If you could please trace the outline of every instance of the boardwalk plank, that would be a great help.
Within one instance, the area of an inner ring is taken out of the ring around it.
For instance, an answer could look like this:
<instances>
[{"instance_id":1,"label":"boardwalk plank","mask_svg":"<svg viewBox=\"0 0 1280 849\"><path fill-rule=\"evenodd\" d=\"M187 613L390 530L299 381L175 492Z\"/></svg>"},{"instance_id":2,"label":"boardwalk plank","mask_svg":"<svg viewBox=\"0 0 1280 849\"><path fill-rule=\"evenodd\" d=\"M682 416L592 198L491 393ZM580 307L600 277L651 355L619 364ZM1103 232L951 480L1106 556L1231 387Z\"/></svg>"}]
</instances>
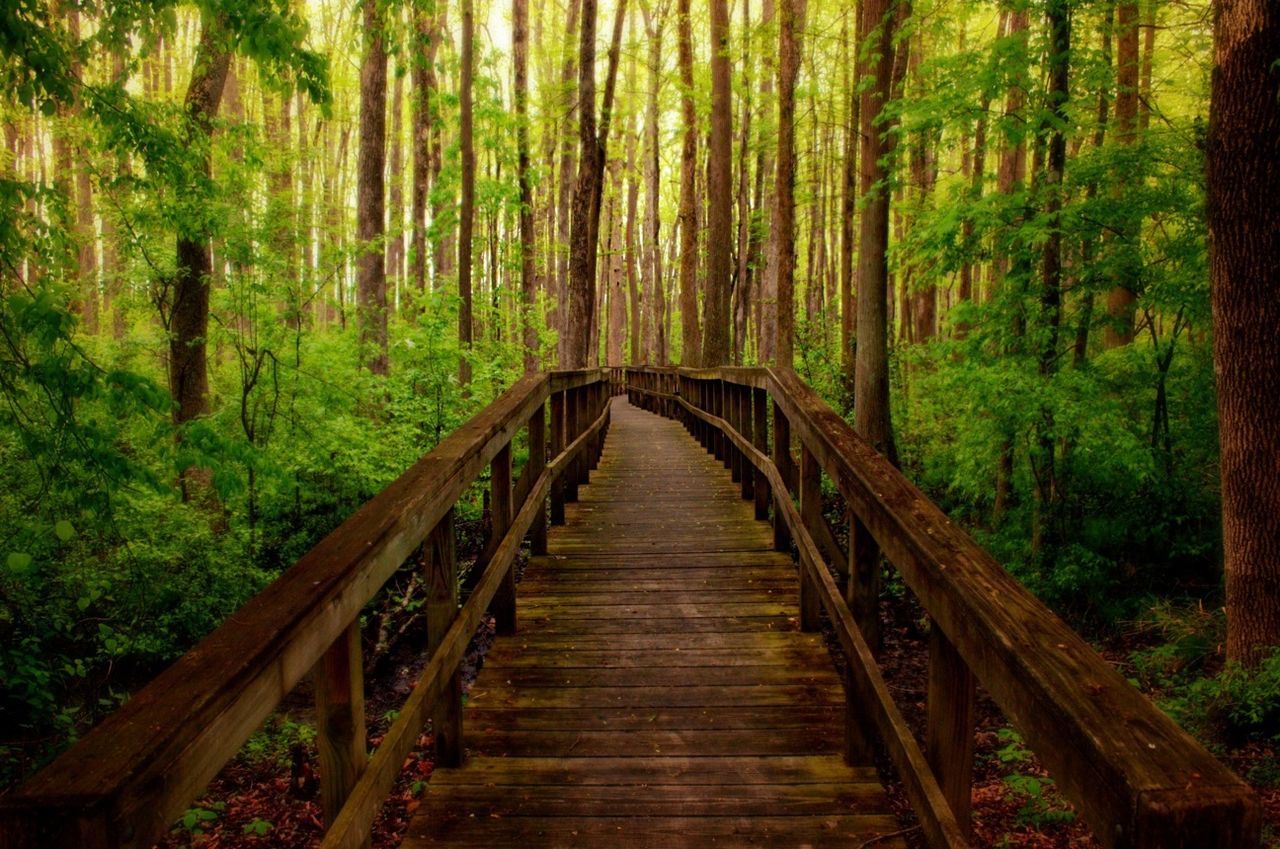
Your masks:
<instances>
[{"instance_id":1,"label":"boardwalk plank","mask_svg":"<svg viewBox=\"0 0 1280 849\"><path fill-rule=\"evenodd\" d=\"M799 632L796 569L789 556L774 551L771 526L755 520L752 502L742 500L723 464L701 449L676 423L634 409L617 399L603 457L577 502L566 505L566 524L550 531L548 555L532 558L519 594L520 631L494 645L471 692L466 713L468 760L462 768L436 771L404 841L405 847L615 847L854 846L876 837L876 847L901 847L897 825L873 767L847 765L843 759L844 691L820 635Z\"/></svg>"}]
</instances>

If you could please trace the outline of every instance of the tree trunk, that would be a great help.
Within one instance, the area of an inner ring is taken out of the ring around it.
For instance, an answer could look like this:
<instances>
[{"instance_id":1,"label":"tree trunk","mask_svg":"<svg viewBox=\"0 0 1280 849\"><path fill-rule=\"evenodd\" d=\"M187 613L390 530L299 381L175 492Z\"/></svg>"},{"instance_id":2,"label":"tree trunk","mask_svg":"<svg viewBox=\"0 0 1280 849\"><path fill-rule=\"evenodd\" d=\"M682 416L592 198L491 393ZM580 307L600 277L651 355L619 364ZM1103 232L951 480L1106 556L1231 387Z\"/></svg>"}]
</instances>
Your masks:
<instances>
[{"instance_id":1,"label":"tree trunk","mask_svg":"<svg viewBox=\"0 0 1280 849\"><path fill-rule=\"evenodd\" d=\"M520 244L521 305L520 314L522 318L524 351L524 367L526 372L536 371L539 365L539 348L536 318L537 300L536 280L534 272L534 238L532 185L529 167L529 149L527 103L528 98L527 45L527 0L513 0L513 51L517 132L517 163L520 200L519 218Z\"/></svg>"},{"instance_id":2,"label":"tree trunk","mask_svg":"<svg viewBox=\"0 0 1280 849\"><path fill-rule=\"evenodd\" d=\"M1218 5L1214 41L1215 56L1207 149L1207 209L1209 225L1215 368L1220 429L1228 658L1249 665L1257 664L1280 639L1280 478L1275 473L1280 441L1280 292L1275 271L1280 263L1280 106L1275 96L1280 79L1275 60L1280 54L1280 14L1271 0L1227 0Z\"/></svg>"},{"instance_id":3,"label":"tree trunk","mask_svg":"<svg viewBox=\"0 0 1280 849\"><path fill-rule=\"evenodd\" d=\"M737 234L737 265L733 304L733 363L742 365L747 349L747 342L750 296L750 250L751 228L750 185L751 91L752 81L750 73L751 59L750 28L750 0L744 0L742 7L743 50L742 55L742 105L739 135L737 198L738 219Z\"/></svg>"},{"instance_id":4,"label":"tree trunk","mask_svg":"<svg viewBox=\"0 0 1280 849\"><path fill-rule=\"evenodd\" d=\"M361 365L374 374L385 375L388 371L387 304L384 245L384 186L387 59L384 44L383 24L377 0L361 0L365 44L360 79L360 132L358 158L357 223L358 258L357 263L357 318Z\"/></svg>"},{"instance_id":5,"label":"tree trunk","mask_svg":"<svg viewBox=\"0 0 1280 849\"><path fill-rule=\"evenodd\" d=\"M894 64L894 34L895 12L892 0L864 0L863 19L860 37L863 55L868 55L868 41L874 38L873 48L860 69L860 77L871 77L870 84L863 89L859 108L861 145L859 159L862 208L858 257L857 346L855 369L855 430L877 450L896 462L896 454L890 419L888 359L888 321L887 306L889 279L886 258L889 230L889 200L886 162L892 157L894 138L880 116L889 98Z\"/></svg>"},{"instance_id":6,"label":"tree trunk","mask_svg":"<svg viewBox=\"0 0 1280 849\"><path fill-rule=\"evenodd\" d=\"M678 59L681 78L681 99L683 122L683 133L678 224L680 232L679 243L680 255L679 282L681 317L681 364L688 367L697 367L701 362L702 345L698 313L697 290L698 235L697 229L696 181L697 141L698 135L696 110L693 99L692 44L689 0L678 0L677 15Z\"/></svg>"},{"instance_id":7,"label":"tree trunk","mask_svg":"<svg viewBox=\"0 0 1280 849\"><path fill-rule=\"evenodd\" d=\"M413 170L411 193L411 224L410 275L414 286L420 293L427 290L427 230L426 221L427 203L430 187L431 128L434 123L433 106L435 74L433 69L438 42L437 19L434 14L417 8L414 13L414 48L412 58L412 84L414 92L412 131Z\"/></svg>"},{"instance_id":8,"label":"tree trunk","mask_svg":"<svg viewBox=\"0 0 1280 849\"><path fill-rule=\"evenodd\" d=\"M857 159L859 108L859 96L849 77L848 67L858 52L857 46L863 5L859 3L854 25L852 51L849 44L847 33L841 44L845 55L843 79L845 95L848 99L848 116L846 120L842 169L840 233L841 337L841 371L845 394L852 398L855 368L856 310L854 260L856 247L854 223L857 211L858 177Z\"/></svg>"},{"instance_id":9,"label":"tree trunk","mask_svg":"<svg viewBox=\"0 0 1280 849\"><path fill-rule=\"evenodd\" d=\"M704 304L705 308L701 361L706 367L730 364L730 295L732 287L732 122L731 67L729 52L729 15L726 0L710 0L711 80L711 110L708 158L708 272L705 282Z\"/></svg>"},{"instance_id":10,"label":"tree trunk","mask_svg":"<svg viewBox=\"0 0 1280 849\"><path fill-rule=\"evenodd\" d=\"M404 239L403 143L402 139L403 123L403 91L404 75L396 74L391 103L391 126L389 142L389 228L386 253L387 272L389 276L388 295L389 302L398 307L401 300L405 258ZM397 63L403 61L398 57Z\"/></svg>"},{"instance_id":11,"label":"tree trunk","mask_svg":"<svg viewBox=\"0 0 1280 849\"><path fill-rule=\"evenodd\" d=\"M1116 87L1114 137L1119 144L1129 146L1137 143L1139 82L1139 12L1137 0L1122 0L1117 4L1116 49ZM1137 279L1140 272L1137 240L1139 236L1137 223L1123 219L1112 243L1117 255L1112 264L1117 270L1107 298L1108 321L1104 334L1104 346L1109 349L1129 344L1133 341ZM1117 176L1114 189L1117 200L1124 197L1127 186L1132 186L1131 168L1122 166Z\"/></svg>"},{"instance_id":12,"label":"tree trunk","mask_svg":"<svg viewBox=\"0 0 1280 849\"><path fill-rule=\"evenodd\" d=\"M582 0L570 0L566 44L561 79L561 111L564 116L560 142L559 179L557 193L557 228L555 241L556 287L555 321L551 324L559 333L558 353L561 367L567 367L570 336L567 328L569 280L569 246L571 239L571 219L570 208L575 182L574 176L575 168L573 141L573 129L575 117L579 111L579 100L575 91L576 52L571 48L573 35L579 27L579 13Z\"/></svg>"},{"instance_id":13,"label":"tree trunk","mask_svg":"<svg viewBox=\"0 0 1280 849\"><path fill-rule=\"evenodd\" d=\"M799 31L803 28L803 0L781 0L778 6L779 30L778 107L777 161L773 213L773 229L776 240L776 336L775 340L776 364L791 368L794 358L794 277L796 257L795 238L795 91L800 59Z\"/></svg>"},{"instance_id":14,"label":"tree trunk","mask_svg":"<svg viewBox=\"0 0 1280 849\"><path fill-rule=\"evenodd\" d=\"M459 214L458 255L459 327L458 335L460 351L459 384L465 388L471 380L470 354L473 338L472 257L474 218L475 174L476 163L473 134L473 94L472 89L474 54L474 21L473 0L460 0L462 22L460 68L460 118L461 200Z\"/></svg>"},{"instance_id":15,"label":"tree trunk","mask_svg":"<svg viewBox=\"0 0 1280 849\"><path fill-rule=\"evenodd\" d=\"M176 266L170 311L169 380L174 404L173 419L178 428L209 412L207 361L207 343L212 263L209 233L186 231L179 234L176 241ZM226 48L225 22L220 15L203 15L202 30L184 103L188 146L201 151L201 167L207 176L211 173L211 160L208 148L231 58ZM183 472L181 481L184 500L195 497L212 498L209 470L191 468Z\"/></svg>"},{"instance_id":16,"label":"tree trunk","mask_svg":"<svg viewBox=\"0 0 1280 849\"><path fill-rule=\"evenodd\" d=\"M663 14L666 6L651 15L648 3L643 3L648 42L650 83L646 112L645 161L646 203L645 220L646 242L646 295L653 308L651 325L653 337L647 346L655 365L665 366L668 361L666 326L666 302L662 268L660 197L659 122L659 96L662 79Z\"/></svg>"}]
</instances>

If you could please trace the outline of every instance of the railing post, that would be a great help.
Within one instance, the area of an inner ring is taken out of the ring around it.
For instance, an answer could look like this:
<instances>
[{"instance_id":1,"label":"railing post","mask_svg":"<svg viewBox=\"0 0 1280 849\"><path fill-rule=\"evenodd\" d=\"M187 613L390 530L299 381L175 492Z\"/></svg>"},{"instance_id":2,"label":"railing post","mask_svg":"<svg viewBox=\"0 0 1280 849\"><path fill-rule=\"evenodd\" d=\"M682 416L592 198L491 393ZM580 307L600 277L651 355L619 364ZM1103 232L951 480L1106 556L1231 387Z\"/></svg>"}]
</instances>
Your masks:
<instances>
[{"instance_id":1,"label":"railing post","mask_svg":"<svg viewBox=\"0 0 1280 849\"><path fill-rule=\"evenodd\" d=\"M491 462L491 532L490 549L495 550L510 528L513 516L512 461L511 443L506 443ZM505 635L514 634L516 625L516 591L514 566L509 566L506 571L491 604L491 609L495 617L497 634Z\"/></svg>"},{"instance_id":2,"label":"railing post","mask_svg":"<svg viewBox=\"0 0 1280 849\"><path fill-rule=\"evenodd\" d=\"M438 650L449 628L458 615L458 582L453 508L450 508L432 531L424 547L426 562L426 579L427 657L432 656ZM462 694L461 669L454 669L432 713L432 720L436 751L436 765L442 767L458 767L463 761Z\"/></svg>"},{"instance_id":3,"label":"railing post","mask_svg":"<svg viewBox=\"0 0 1280 849\"><path fill-rule=\"evenodd\" d=\"M551 423L551 455L557 458L567 445L566 432L566 393L562 391L550 395ZM552 525L563 525L565 521L565 475L563 471L552 484L550 500L550 521Z\"/></svg>"},{"instance_id":4,"label":"railing post","mask_svg":"<svg viewBox=\"0 0 1280 849\"><path fill-rule=\"evenodd\" d=\"M715 445L715 457L724 464L726 469L732 469L732 463L728 437L717 428L713 434ZM712 389L713 407L712 414L723 419L726 418L725 411L725 398L726 386L722 380L717 379L712 382Z\"/></svg>"},{"instance_id":5,"label":"railing post","mask_svg":"<svg viewBox=\"0 0 1280 849\"><path fill-rule=\"evenodd\" d=\"M975 743L974 722L976 687L973 674L948 638L934 621L930 633L927 707L928 713L926 751L929 764L958 824L967 836L970 830L972 781Z\"/></svg>"},{"instance_id":6,"label":"railing post","mask_svg":"<svg viewBox=\"0 0 1280 849\"><path fill-rule=\"evenodd\" d=\"M590 414L590 385L581 387L576 396L577 415L576 419L575 438L582 435L591 423ZM590 439L579 454L577 466L579 484L586 485L590 484L591 452Z\"/></svg>"},{"instance_id":7,"label":"railing post","mask_svg":"<svg viewBox=\"0 0 1280 849\"><path fill-rule=\"evenodd\" d=\"M546 467L547 434L545 418L546 404L542 403L536 408L530 418L528 423L529 445L529 458L525 474L529 476L530 486L534 486ZM530 530L531 555L545 555L547 551L547 533L546 504L539 504L537 512Z\"/></svg>"},{"instance_id":8,"label":"railing post","mask_svg":"<svg viewBox=\"0 0 1280 849\"><path fill-rule=\"evenodd\" d=\"M764 389L752 389L751 398L753 425L753 445L763 454L768 455L768 392ZM763 521L768 519L771 496L769 483L763 471L755 469L754 477L755 519Z\"/></svg>"},{"instance_id":9,"label":"railing post","mask_svg":"<svg viewBox=\"0 0 1280 849\"><path fill-rule=\"evenodd\" d=\"M753 439L754 422L752 416L752 406L751 401L752 391L751 387L739 386L736 392L738 429L745 440L750 444ZM739 451L739 456L741 467L741 495L744 500L752 500L754 496L754 465L744 452Z\"/></svg>"},{"instance_id":10,"label":"railing post","mask_svg":"<svg viewBox=\"0 0 1280 849\"><path fill-rule=\"evenodd\" d=\"M801 457L799 486L801 519L806 529L810 527L814 516L821 522L821 469L816 458L808 448L802 444L800 453ZM800 626L802 631L814 631L820 628L821 602L807 570L802 567L800 577ZM813 564L817 568L825 568L824 563Z\"/></svg>"},{"instance_id":11,"label":"railing post","mask_svg":"<svg viewBox=\"0 0 1280 849\"><path fill-rule=\"evenodd\" d=\"M578 396L581 389L575 388L565 391L565 447L574 442L580 431L580 405ZM580 460L576 458L567 464L562 476L564 497L565 503L572 503L578 501L578 489L580 474L578 466Z\"/></svg>"},{"instance_id":12,"label":"railing post","mask_svg":"<svg viewBox=\"0 0 1280 849\"><path fill-rule=\"evenodd\" d=\"M740 419L739 389L736 385L728 382L723 382L724 396L724 418L732 428L740 433L744 433L743 424ZM735 443L726 435L726 449L728 453L728 462L730 466L732 483L741 483L744 475L744 462L745 458L738 449Z\"/></svg>"},{"instance_id":13,"label":"railing post","mask_svg":"<svg viewBox=\"0 0 1280 849\"><path fill-rule=\"evenodd\" d=\"M790 428L789 423L776 401L773 404L773 461L785 482L790 460ZM790 551L791 538L782 510L775 505L773 513L774 546L777 551ZM783 491L773 493L775 499L789 498L790 494L785 488Z\"/></svg>"},{"instance_id":14,"label":"railing post","mask_svg":"<svg viewBox=\"0 0 1280 849\"><path fill-rule=\"evenodd\" d=\"M322 804L326 828L333 824L367 764L362 656L358 618L342 632L317 663L315 669L315 692L317 719L317 736Z\"/></svg>"},{"instance_id":15,"label":"railing post","mask_svg":"<svg viewBox=\"0 0 1280 849\"><path fill-rule=\"evenodd\" d=\"M846 599L852 615L859 626L868 645L874 653L878 654L881 643L881 632L879 612L879 602L881 587L880 549L866 527L850 510L849 549L849 576L846 591Z\"/></svg>"}]
</instances>

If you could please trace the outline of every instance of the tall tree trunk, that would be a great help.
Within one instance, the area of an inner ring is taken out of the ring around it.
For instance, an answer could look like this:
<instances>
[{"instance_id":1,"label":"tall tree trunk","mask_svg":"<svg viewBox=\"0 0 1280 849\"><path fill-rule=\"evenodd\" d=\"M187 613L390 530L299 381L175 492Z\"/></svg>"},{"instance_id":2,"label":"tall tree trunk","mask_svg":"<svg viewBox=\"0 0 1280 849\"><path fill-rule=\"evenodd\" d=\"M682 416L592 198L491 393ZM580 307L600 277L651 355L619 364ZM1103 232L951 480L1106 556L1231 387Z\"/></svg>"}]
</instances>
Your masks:
<instances>
[{"instance_id":1,"label":"tall tree trunk","mask_svg":"<svg viewBox=\"0 0 1280 849\"><path fill-rule=\"evenodd\" d=\"M1121 0L1117 5L1116 50L1116 66L1115 139L1120 145L1131 146L1137 143L1139 91L1139 0ZM1116 270L1107 299L1108 322L1104 334L1104 347L1113 348L1129 344L1133 341L1137 279L1140 269L1137 240L1139 236L1137 222L1123 220L1112 242L1116 255L1113 265ZM1123 164L1116 176L1115 192L1118 199L1126 195L1126 186L1132 186L1131 168Z\"/></svg>"},{"instance_id":2,"label":"tall tree trunk","mask_svg":"<svg viewBox=\"0 0 1280 849\"><path fill-rule=\"evenodd\" d=\"M462 22L459 95L460 115L461 202L459 212L458 256L459 326L458 336L460 349L459 384L465 388L471 380L470 356L473 337L472 260L476 161L474 149L473 128L474 19L473 0L460 0Z\"/></svg>"},{"instance_id":3,"label":"tall tree trunk","mask_svg":"<svg viewBox=\"0 0 1280 849\"><path fill-rule=\"evenodd\" d=\"M378 0L361 0L365 44L360 77L360 127L357 187L357 319L361 365L374 374L385 375L388 371L387 298L384 244L384 167L385 163L387 58L385 50L383 25Z\"/></svg>"},{"instance_id":4,"label":"tall tree trunk","mask_svg":"<svg viewBox=\"0 0 1280 849\"><path fill-rule=\"evenodd\" d=\"M99 328L99 293L97 259L97 242L90 171L89 152L81 149L75 169L75 238L78 249L77 270L79 289L79 306L84 329L89 335L97 335ZM72 7L68 12L68 29L72 41L78 45L80 41L80 13ZM79 83L82 69L79 60L73 52L69 75ZM78 114L80 110L78 89L74 96L72 112ZM69 153L69 144L64 140L63 146Z\"/></svg>"},{"instance_id":5,"label":"tall tree trunk","mask_svg":"<svg viewBox=\"0 0 1280 849\"><path fill-rule=\"evenodd\" d=\"M696 200L697 118L693 97L693 63L689 0L678 0L677 11L678 58L681 80L681 102L683 125L679 210L678 217L680 254L679 281L681 320L681 365L695 367L701 363L702 344L698 312L697 289L698 237Z\"/></svg>"},{"instance_id":6,"label":"tall tree trunk","mask_svg":"<svg viewBox=\"0 0 1280 849\"><path fill-rule=\"evenodd\" d=\"M431 128L433 124L434 72L435 55L439 40L436 14L422 9L414 9L414 48L412 52L412 83L414 94L412 129L413 168L411 194L411 214L412 218L409 274L416 289L421 293L427 290L427 232L426 219L428 195L430 188Z\"/></svg>"},{"instance_id":7,"label":"tall tree trunk","mask_svg":"<svg viewBox=\"0 0 1280 849\"><path fill-rule=\"evenodd\" d=\"M726 0L710 0L711 82L711 106L708 172L708 270L704 300L705 309L701 361L705 366L727 365L731 359L730 334L730 295L732 287L732 113L729 14Z\"/></svg>"},{"instance_id":8,"label":"tall tree trunk","mask_svg":"<svg viewBox=\"0 0 1280 849\"><path fill-rule=\"evenodd\" d=\"M626 162L627 186L625 232L625 274L627 283L629 304L629 355L631 365L645 362L642 352L642 345L645 335L645 322L646 312L637 271L637 243L636 234L639 196L639 186L636 163L637 136L629 119L626 130ZM629 67L629 90L636 91L636 77L634 60Z\"/></svg>"},{"instance_id":9,"label":"tall tree trunk","mask_svg":"<svg viewBox=\"0 0 1280 849\"><path fill-rule=\"evenodd\" d=\"M865 58L860 77L870 77L870 84L862 89L860 107L860 191L862 198L858 259L857 348L855 370L855 430L878 451L897 461L890 417L888 359L888 270L886 258L889 230L888 160L893 156L894 139L881 112L889 100L894 63L895 8L892 0L864 0L863 23L860 40Z\"/></svg>"},{"instance_id":10,"label":"tall tree trunk","mask_svg":"<svg viewBox=\"0 0 1280 849\"><path fill-rule=\"evenodd\" d=\"M579 26L580 0L570 0L566 34L565 51L561 76L561 111L564 116L560 136L559 181L557 191L557 228L555 241L556 271L556 308L552 325L559 333L559 360L562 367L569 361L570 336L567 328L569 280L569 246L571 239L571 204L575 182L574 136L573 129L579 109L579 99L575 90L576 52L572 48L572 39Z\"/></svg>"},{"instance_id":11,"label":"tall tree trunk","mask_svg":"<svg viewBox=\"0 0 1280 849\"><path fill-rule=\"evenodd\" d=\"M845 128L841 189L840 242L841 326L841 371L845 394L852 399L855 367L856 311L854 261L856 245L854 223L857 211L858 177L857 159L859 108L860 99L855 85L851 84L848 68L856 56L863 5L859 2L853 28L853 47L851 51L847 32L842 40L843 62L843 89L847 102L848 112Z\"/></svg>"},{"instance_id":12,"label":"tall tree trunk","mask_svg":"<svg viewBox=\"0 0 1280 849\"><path fill-rule=\"evenodd\" d=\"M1228 658L1249 665L1257 664L1280 639L1280 477L1275 474L1276 458L1280 455L1280 293L1276 274L1280 255L1280 104L1276 97L1280 74L1274 60L1280 55L1280 13L1272 0L1226 0L1215 7L1214 65L1207 151L1207 204L1210 246L1215 368L1220 429Z\"/></svg>"},{"instance_id":13,"label":"tall tree trunk","mask_svg":"<svg viewBox=\"0 0 1280 849\"><path fill-rule=\"evenodd\" d=\"M803 0L780 0L778 6L779 28L778 105L777 161L773 213L773 229L776 240L776 335L774 345L777 365L791 367L794 360L794 277L796 257L795 238L795 90L800 60L799 32L803 26Z\"/></svg>"},{"instance_id":14,"label":"tall tree trunk","mask_svg":"<svg viewBox=\"0 0 1280 849\"><path fill-rule=\"evenodd\" d=\"M517 132L517 163L520 200L519 219L520 243L521 305L520 314L522 318L525 372L537 371L539 363L539 350L536 318L537 300L536 280L534 272L534 238L532 185L530 172L527 103L528 98L527 45L527 0L513 0L513 46Z\"/></svg>"},{"instance_id":15,"label":"tall tree trunk","mask_svg":"<svg viewBox=\"0 0 1280 849\"><path fill-rule=\"evenodd\" d=\"M389 142L389 230L387 242L386 259L389 281L389 301L398 308L403 292L405 250L404 245L404 193L403 118L403 94L404 74L396 73L391 102L391 126ZM403 60L398 57L397 64Z\"/></svg>"},{"instance_id":16,"label":"tall tree trunk","mask_svg":"<svg viewBox=\"0 0 1280 849\"><path fill-rule=\"evenodd\" d=\"M733 308L733 363L741 365L746 354L750 297L750 252L751 226L750 187L751 87L750 0L744 0L742 7L742 30L743 34L741 119L739 133L738 172L737 189L738 193L737 264Z\"/></svg>"},{"instance_id":17,"label":"tall tree trunk","mask_svg":"<svg viewBox=\"0 0 1280 849\"><path fill-rule=\"evenodd\" d=\"M656 365L665 366L668 361L666 302L662 266L660 197L659 122L659 94L662 81L664 5L655 13L650 13L650 6L647 2L642 4L645 15L646 33L649 49L649 66L650 82L646 110L645 151L646 210L645 215L646 247L646 294L653 307L652 322L652 338L647 347Z\"/></svg>"},{"instance_id":18,"label":"tall tree trunk","mask_svg":"<svg viewBox=\"0 0 1280 849\"><path fill-rule=\"evenodd\" d=\"M169 381L174 404L173 419L178 428L209 412L207 361L207 343L212 263L209 232L188 230L179 233L176 242L176 266L170 311ZM211 156L208 148L231 58L227 48L226 23L220 15L207 13L203 16L202 29L184 102L188 146L201 151L201 169L211 175ZM191 468L183 473L181 480L184 499L212 499L211 476L207 470Z\"/></svg>"},{"instance_id":19,"label":"tall tree trunk","mask_svg":"<svg viewBox=\"0 0 1280 849\"><path fill-rule=\"evenodd\" d=\"M777 146L760 142L757 160L757 176L762 186L766 187L763 203L757 205L761 210L762 221L767 214L769 223L767 240L763 247L760 293L757 299L758 315L756 324L758 361L762 363L774 363L776 356L777 326L777 230L773 224L776 184L774 154ZM765 43L762 52L763 56L761 82L762 125L764 123L763 110L771 107L772 89L776 72L773 56L775 52ZM774 20L774 0L762 0L761 28L766 28ZM765 137L762 129L761 140Z\"/></svg>"},{"instance_id":20,"label":"tall tree trunk","mask_svg":"<svg viewBox=\"0 0 1280 849\"><path fill-rule=\"evenodd\" d=\"M624 263L625 257L622 206L622 161L616 158L610 161L608 169L612 188L609 200L608 253L606 262L608 287L608 334L606 366L618 366L624 364L623 354L625 346L627 305Z\"/></svg>"}]
</instances>

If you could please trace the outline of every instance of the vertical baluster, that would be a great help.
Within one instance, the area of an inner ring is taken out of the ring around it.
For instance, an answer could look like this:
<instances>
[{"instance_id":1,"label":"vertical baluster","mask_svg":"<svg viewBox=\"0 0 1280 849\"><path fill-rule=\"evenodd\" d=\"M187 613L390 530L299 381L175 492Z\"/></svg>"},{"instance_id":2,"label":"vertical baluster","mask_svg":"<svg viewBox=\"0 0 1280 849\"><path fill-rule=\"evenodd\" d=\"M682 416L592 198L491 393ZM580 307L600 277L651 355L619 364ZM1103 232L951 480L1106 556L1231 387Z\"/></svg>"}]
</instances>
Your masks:
<instances>
[{"instance_id":1,"label":"vertical baluster","mask_svg":"<svg viewBox=\"0 0 1280 849\"><path fill-rule=\"evenodd\" d=\"M591 423L590 413L590 395L591 389L589 385L581 388L576 397L577 414L575 436L581 436L587 429ZM591 448L587 439L588 444L584 444L582 452L580 453L577 467L578 471L578 483L582 485L590 484L590 458Z\"/></svg>"},{"instance_id":2,"label":"vertical baluster","mask_svg":"<svg viewBox=\"0 0 1280 849\"><path fill-rule=\"evenodd\" d=\"M512 455L511 444L509 443L500 450L491 463L491 503L492 525L490 550L494 550L510 529L514 512L512 482ZM513 563L506 568L502 581L489 607L495 616L497 633L505 635L514 634L516 625L516 587Z\"/></svg>"},{"instance_id":3,"label":"vertical baluster","mask_svg":"<svg viewBox=\"0 0 1280 849\"><path fill-rule=\"evenodd\" d=\"M959 825L965 834L969 834L971 817L971 791L974 755L974 717L976 694L974 676L951 642L935 622L931 629L929 648L927 755L930 766Z\"/></svg>"},{"instance_id":4,"label":"vertical baluster","mask_svg":"<svg viewBox=\"0 0 1280 849\"><path fill-rule=\"evenodd\" d=\"M739 431L745 440L750 444L753 440L754 422L752 416L752 388L745 386L739 386L736 393L737 401L737 418ZM740 452L740 459L742 467L741 482L741 495L744 500L752 500L754 496L754 465L744 452Z\"/></svg>"},{"instance_id":5,"label":"vertical baluster","mask_svg":"<svg viewBox=\"0 0 1280 849\"><path fill-rule=\"evenodd\" d=\"M566 395L564 391L551 394L550 402L551 420L551 453L553 457L558 457L567 445L566 432ZM564 509L565 497L565 476L563 472L552 484L551 494L550 519L552 525L563 525L565 521Z\"/></svg>"},{"instance_id":6,"label":"vertical baluster","mask_svg":"<svg viewBox=\"0 0 1280 849\"><path fill-rule=\"evenodd\" d=\"M849 574L846 597L852 616L858 624L868 645L874 653L878 654L881 642L881 631L879 615L879 601L881 586L880 550L866 526L851 513L850 531Z\"/></svg>"},{"instance_id":7,"label":"vertical baluster","mask_svg":"<svg viewBox=\"0 0 1280 849\"><path fill-rule=\"evenodd\" d=\"M800 452L801 456L799 485L801 518L806 529L811 528L815 516L821 522L821 469L816 459L808 447L802 444ZM802 564L800 586L800 628L805 631L817 630L820 626L820 602L808 570ZM826 568L822 563L814 564L818 568Z\"/></svg>"},{"instance_id":8,"label":"vertical baluster","mask_svg":"<svg viewBox=\"0 0 1280 849\"><path fill-rule=\"evenodd\" d=\"M565 409L565 446L571 445L576 439L580 431L580 407L578 395L581 391L577 388L566 390ZM578 501L578 486L580 478L579 466L579 460L576 458L567 464L563 474L564 488L564 499L566 503L572 503Z\"/></svg>"},{"instance_id":9,"label":"vertical baluster","mask_svg":"<svg viewBox=\"0 0 1280 849\"><path fill-rule=\"evenodd\" d=\"M750 402L752 407L753 429L753 444L763 455L768 455L768 407L769 399L767 391L763 389L752 389ZM768 519L771 496L770 487L763 471L756 469L754 475L755 518L762 521Z\"/></svg>"},{"instance_id":10,"label":"vertical baluster","mask_svg":"<svg viewBox=\"0 0 1280 849\"><path fill-rule=\"evenodd\" d=\"M723 417L731 428L742 433L742 423L739 416L739 391L736 385L725 381L722 385L724 392L724 412ZM730 466L732 483L740 483L743 479L743 458L735 443L726 435L726 446L728 453L728 462Z\"/></svg>"},{"instance_id":11,"label":"vertical baluster","mask_svg":"<svg viewBox=\"0 0 1280 849\"><path fill-rule=\"evenodd\" d=\"M344 630L316 664L314 677L317 718L317 736L322 804L326 825L332 825L367 764L363 677L359 623L357 619Z\"/></svg>"},{"instance_id":12,"label":"vertical baluster","mask_svg":"<svg viewBox=\"0 0 1280 849\"><path fill-rule=\"evenodd\" d=\"M790 425L778 404L773 402L773 461L785 483L790 461ZM789 551L791 543L790 533L781 510L775 505L773 514L774 546L777 551ZM784 487L783 491L773 493L775 499L789 498L790 494Z\"/></svg>"},{"instance_id":13,"label":"vertical baluster","mask_svg":"<svg viewBox=\"0 0 1280 849\"><path fill-rule=\"evenodd\" d=\"M530 417L528 425L529 441L529 460L525 474L529 476L531 486L535 485L545 469L546 463L547 438L545 417L546 403L539 405ZM530 530L531 555L545 555L547 551L547 534L546 507L545 503L539 506Z\"/></svg>"},{"instance_id":14,"label":"vertical baluster","mask_svg":"<svg viewBox=\"0 0 1280 849\"><path fill-rule=\"evenodd\" d=\"M458 583L454 521L454 511L451 507L432 532L424 548L426 564L426 583L427 653L429 658L438 649L458 613ZM436 749L436 765L442 767L456 767L461 765L463 758L462 695L461 669L454 669L433 711L432 718Z\"/></svg>"}]
</instances>

